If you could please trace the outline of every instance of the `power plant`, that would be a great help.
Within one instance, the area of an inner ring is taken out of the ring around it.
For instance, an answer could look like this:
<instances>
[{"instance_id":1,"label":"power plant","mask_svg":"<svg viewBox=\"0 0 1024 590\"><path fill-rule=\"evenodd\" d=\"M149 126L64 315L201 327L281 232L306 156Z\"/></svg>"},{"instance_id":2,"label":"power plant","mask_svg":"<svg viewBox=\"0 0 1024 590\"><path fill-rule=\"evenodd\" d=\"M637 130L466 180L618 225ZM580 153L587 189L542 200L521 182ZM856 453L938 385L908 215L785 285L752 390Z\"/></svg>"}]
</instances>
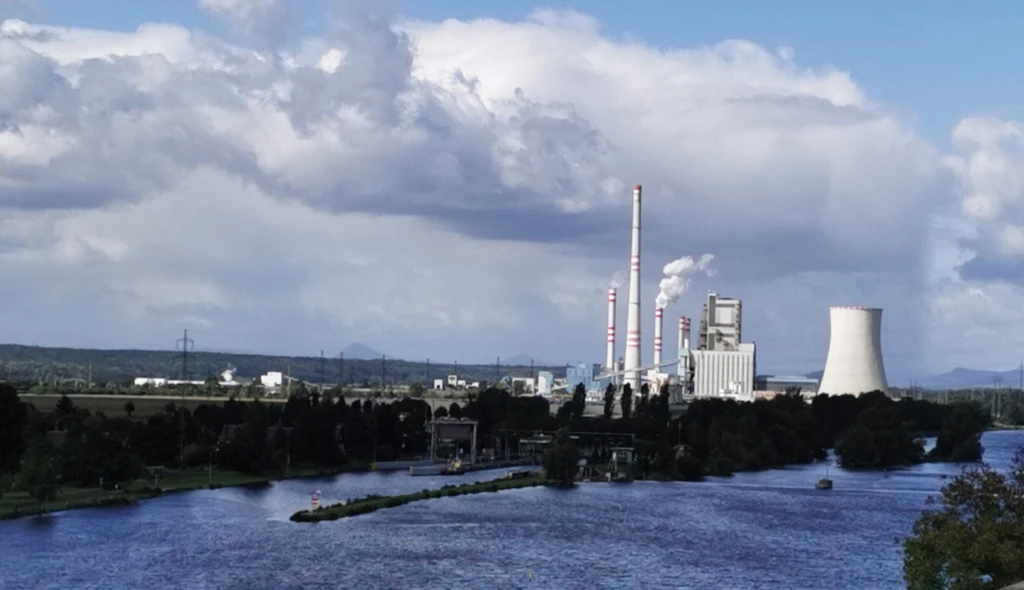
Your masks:
<instances>
[{"instance_id":1,"label":"power plant","mask_svg":"<svg viewBox=\"0 0 1024 590\"><path fill-rule=\"evenodd\" d=\"M701 312L695 348L691 348L691 319L685 315L680 317L676 357L665 362L663 328L665 307L687 289L686 270L705 270L713 255L705 255L697 262L687 256L666 266L661 292L655 305L652 364L641 365L641 205L642 187L636 184L633 195L625 356L616 363L616 287L608 288L607 345L603 370L592 383L596 387L613 383L628 383L635 393L645 381L655 390L665 383L678 384L685 397L723 397L747 401L762 397L771 397L792 387L799 387L804 395L815 395L819 392L837 395L849 393L856 395L875 390L888 391L881 351L881 309L864 307L832 307L830 311L830 340L824 373L820 381L803 375L788 377L757 375L756 343L743 341L742 301L709 291ZM664 367L676 365L674 374L663 372Z\"/></svg>"},{"instance_id":2,"label":"power plant","mask_svg":"<svg viewBox=\"0 0 1024 590\"><path fill-rule=\"evenodd\" d=\"M881 323L882 309L863 307L831 307L830 312L830 337L827 358L819 388L820 392L835 395L849 394L858 395L876 390L886 392L888 389L881 349Z\"/></svg>"}]
</instances>

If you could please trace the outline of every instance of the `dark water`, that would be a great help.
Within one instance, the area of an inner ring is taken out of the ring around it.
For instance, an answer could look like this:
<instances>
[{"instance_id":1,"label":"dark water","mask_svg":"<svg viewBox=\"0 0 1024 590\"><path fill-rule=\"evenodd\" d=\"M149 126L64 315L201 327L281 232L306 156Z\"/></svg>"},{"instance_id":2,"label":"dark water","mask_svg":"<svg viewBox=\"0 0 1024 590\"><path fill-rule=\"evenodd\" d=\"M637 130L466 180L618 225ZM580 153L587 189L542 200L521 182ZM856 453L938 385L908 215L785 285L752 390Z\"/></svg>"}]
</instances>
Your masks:
<instances>
[{"instance_id":1,"label":"dark water","mask_svg":"<svg viewBox=\"0 0 1024 590\"><path fill-rule=\"evenodd\" d=\"M476 473L464 478L410 477L404 474L358 474L327 479L280 482L262 490L226 489L171 495L128 507L81 510L0 523L0 588L116 589L125 588L693 588L902 589L902 553L896 538L908 534L928 495L942 487L941 475L959 473L956 465L922 465L910 470L886 473L850 473L831 468L834 491L811 489L826 470L823 464L698 483L587 484L570 491L536 488L420 502L351 519L310 525L290 523L287 516L309 504L309 492L320 487L327 502L378 492L401 493L463 480L492 478L494 473ZM1024 431L985 434L986 460L1001 469L1024 442Z\"/></svg>"}]
</instances>

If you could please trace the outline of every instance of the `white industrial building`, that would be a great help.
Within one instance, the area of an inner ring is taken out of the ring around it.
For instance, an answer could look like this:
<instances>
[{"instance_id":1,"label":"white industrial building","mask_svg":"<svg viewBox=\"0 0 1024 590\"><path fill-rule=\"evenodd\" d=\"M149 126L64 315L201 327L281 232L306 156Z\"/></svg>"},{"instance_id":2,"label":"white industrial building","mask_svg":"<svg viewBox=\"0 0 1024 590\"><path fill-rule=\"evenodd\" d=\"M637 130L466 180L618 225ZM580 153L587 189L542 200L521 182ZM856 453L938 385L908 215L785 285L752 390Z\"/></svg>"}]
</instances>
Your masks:
<instances>
[{"instance_id":1,"label":"white industrial building","mask_svg":"<svg viewBox=\"0 0 1024 590\"><path fill-rule=\"evenodd\" d=\"M284 382L284 376L282 372L278 371L271 371L260 376L260 381L261 385L267 388L278 388L282 386Z\"/></svg>"},{"instance_id":2,"label":"white industrial building","mask_svg":"<svg viewBox=\"0 0 1024 590\"><path fill-rule=\"evenodd\" d=\"M138 377L134 379L134 386L145 386L160 387L165 386L169 383L167 378Z\"/></svg>"},{"instance_id":3,"label":"white industrial building","mask_svg":"<svg viewBox=\"0 0 1024 590\"><path fill-rule=\"evenodd\" d=\"M541 395L550 395L554 384L554 377L552 373L547 371L539 371L537 377L537 393Z\"/></svg>"},{"instance_id":4,"label":"white industrial building","mask_svg":"<svg viewBox=\"0 0 1024 590\"><path fill-rule=\"evenodd\" d=\"M520 377L516 377L511 379L513 391L517 391L516 384L521 384L523 394L534 394L534 381L532 378Z\"/></svg>"},{"instance_id":5,"label":"white industrial building","mask_svg":"<svg viewBox=\"0 0 1024 590\"><path fill-rule=\"evenodd\" d=\"M888 392L881 347L881 323L882 309L865 307L831 307L830 312L830 337L827 359L818 391L829 395L860 394L875 391Z\"/></svg>"},{"instance_id":6,"label":"white industrial building","mask_svg":"<svg viewBox=\"0 0 1024 590\"><path fill-rule=\"evenodd\" d=\"M756 344L742 342L742 305L739 299L726 298L709 291L707 302L703 305L698 337L698 349L689 351L689 360L693 368L692 392L697 397L729 397L741 400L753 400L754 380L756 373Z\"/></svg>"}]
</instances>

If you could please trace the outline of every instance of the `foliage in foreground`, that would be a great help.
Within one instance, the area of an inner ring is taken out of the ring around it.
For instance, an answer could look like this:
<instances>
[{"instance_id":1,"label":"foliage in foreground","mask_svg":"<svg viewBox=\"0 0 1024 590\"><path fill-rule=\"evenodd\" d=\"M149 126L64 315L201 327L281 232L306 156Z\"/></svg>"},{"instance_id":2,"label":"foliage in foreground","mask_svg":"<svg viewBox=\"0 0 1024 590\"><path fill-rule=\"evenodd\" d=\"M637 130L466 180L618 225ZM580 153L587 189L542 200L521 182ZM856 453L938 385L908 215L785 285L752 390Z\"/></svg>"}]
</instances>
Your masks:
<instances>
[{"instance_id":1,"label":"foliage in foreground","mask_svg":"<svg viewBox=\"0 0 1024 590\"><path fill-rule=\"evenodd\" d=\"M977 590L1001 588L1024 579L1024 448L1016 454L1010 473L1002 474L985 465L967 470L941 490L941 507L927 509L913 527L913 536L905 540L904 577L909 590ZM938 502L929 497L929 504L933 506Z\"/></svg>"}]
</instances>

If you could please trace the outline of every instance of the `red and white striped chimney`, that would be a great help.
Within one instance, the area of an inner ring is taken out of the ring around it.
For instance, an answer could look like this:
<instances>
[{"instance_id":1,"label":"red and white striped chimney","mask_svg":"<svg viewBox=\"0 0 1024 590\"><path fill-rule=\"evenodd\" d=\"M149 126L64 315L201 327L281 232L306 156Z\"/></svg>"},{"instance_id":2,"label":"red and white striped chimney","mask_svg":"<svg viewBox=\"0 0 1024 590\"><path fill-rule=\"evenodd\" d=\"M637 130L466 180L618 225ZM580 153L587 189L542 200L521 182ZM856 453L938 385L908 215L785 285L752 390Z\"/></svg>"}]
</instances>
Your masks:
<instances>
[{"instance_id":1,"label":"red and white striped chimney","mask_svg":"<svg viewBox=\"0 0 1024 590\"><path fill-rule=\"evenodd\" d=\"M616 288L609 288L608 293L608 310L607 339L606 360L605 367L608 372L612 372L616 371L615 356L615 348L616 300Z\"/></svg>"},{"instance_id":2,"label":"red and white striped chimney","mask_svg":"<svg viewBox=\"0 0 1024 590\"><path fill-rule=\"evenodd\" d=\"M663 308L655 308L654 344L653 363L654 363L656 372L660 372L660 368L656 366L662 362L663 321Z\"/></svg>"},{"instance_id":3,"label":"red and white striped chimney","mask_svg":"<svg viewBox=\"0 0 1024 590\"><path fill-rule=\"evenodd\" d=\"M641 335L640 294L641 224L641 200L642 188L639 184L634 186L631 236L629 285L627 315L627 339L624 360L625 382L630 384L634 395L640 390L641 382L640 368L641 364L641 354L640 347Z\"/></svg>"},{"instance_id":4,"label":"red and white striped chimney","mask_svg":"<svg viewBox=\"0 0 1024 590\"><path fill-rule=\"evenodd\" d=\"M681 357L684 355L684 351L688 350L690 346L690 319L684 315L679 318L678 352L678 356Z\"/></svg>"}]
</instances>

